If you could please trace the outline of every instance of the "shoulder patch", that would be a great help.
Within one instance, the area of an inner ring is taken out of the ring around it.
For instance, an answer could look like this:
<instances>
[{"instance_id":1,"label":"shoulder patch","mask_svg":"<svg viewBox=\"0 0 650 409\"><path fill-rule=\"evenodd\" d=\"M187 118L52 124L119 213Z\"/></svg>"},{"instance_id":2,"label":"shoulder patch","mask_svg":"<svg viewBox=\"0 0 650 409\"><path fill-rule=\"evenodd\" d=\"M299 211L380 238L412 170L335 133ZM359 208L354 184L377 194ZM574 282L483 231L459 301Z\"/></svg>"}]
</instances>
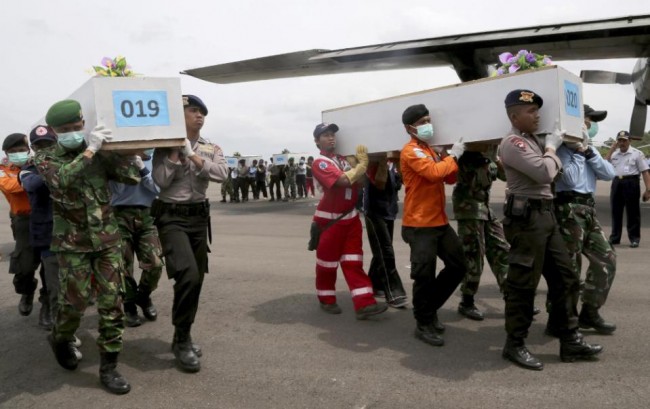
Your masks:
<instances>
[{"instance_id":1,"label":"shoulder patch","mask_svg":"<svg viewBox=\"0 0 650 409\"><path fill-rule=\"evenodd\" d=\"M325 161L319 161L319 165L318 165L321 170L323 170L327 168L328 167L328 163Z\"/></svg>"},{"instance_id":2,"label":"shoulder patch","mask_svg":"<svg viewBox=\"0 0 650 409\"><path fill-rule=\"evenodd\" d=\"M520 137L516 136L509 139L512 145L523 151L527 150L526 149L526 142Z\"/></svg>"},{"instance_id":3,"label":"shoulder patch","mask_svg":"<svg viewBox=\"0 0 650 409\"><path fill-rule=\"evenodd\" d=\"M423 158L427 157L426 153L421 149L419 148L413 148L413 150L415 154L418 158Z\"/></svg>"}]
</instances>

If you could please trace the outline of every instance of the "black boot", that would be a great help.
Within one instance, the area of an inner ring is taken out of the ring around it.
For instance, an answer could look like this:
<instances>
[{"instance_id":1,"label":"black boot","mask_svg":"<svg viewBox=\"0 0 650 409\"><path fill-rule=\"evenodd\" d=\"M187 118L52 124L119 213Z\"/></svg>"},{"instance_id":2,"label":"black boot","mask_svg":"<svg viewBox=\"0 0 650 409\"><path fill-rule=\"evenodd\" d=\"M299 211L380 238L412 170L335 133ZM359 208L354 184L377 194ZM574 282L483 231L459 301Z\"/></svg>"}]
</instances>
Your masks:
<instances>
[{"instance_id":1,"label":"black boot","mask_svg":"<svg viewBox=\"0 0 650 409\"><path fill-rule=\"evenodd\" d=\"M52 317L49 300L46 295L39 298L41 304L41 308L39 314L39 320L38 325L42 328L48 331L52 329L53 325Z\"/></svg>"},{"instance_id":2,"label":"black boot","mask_svg":"<svg viewBox=\"0 0 650 409\"><path fill-rule=\"evenodd\" d=\"M484 317L483 313L477 308L475 304L473 295L463 295L463 300L459 304L458 308L458 312L462 315L470 319L478 321L483 321Z\"/></svg>"},{"instance_id":3,"label":"black boot","mask_svg":"<svg viewBox=\"0 0 650 409\"><path fill-rule=\"evenodd\" d=\"M143 286L139 286L137 294L135 303L142 309L143 314L147 320L151 321L155 321L157 318L157 310L153 304L150 297L151 293L151 290Z\"/></svg>"},{"instance_id":4,"label":"black boot","mask_svg":"<svg viewBox=\"0 0 650 409\"><path fill-rule=\"evenodd\" d=\"M19 311L20 314L24 316L29 316L31 313L33 309L33 305L34 293L30 293L32 294L22 294L21 297L18 307Z\"/></svg>"},{"instance_id":5,"label":"black boot","mask_svg":"<svg viewBox=\"0 0 650 409\"><path fill-rule=\"evenodd\" d=\"M585 360L590 360L602 351L603 347L597 344L593 344L593 345L586 343L581 335L578 331L572 331L569 335L562 338L560 348L560 357L563 362L572 362L578 359Z\"/></svg>"},{"instance_id":6,"label":"black boot","mask_svg":"<svg viewBox=\"0 0 650 409\"><path fill-rule=\"evenodd\" d=\"M182 329L176 328L174 335L174 339L172 343L172 350L175 356L176 362L180 369L187 372L198 372L200 369L200 362L198 357L192 346L190 331Z\"/></svg>"},{"instance_id":7,"label":"black boot","mask_svg":"<svg viewBox=\"0 0 650 409\"><path fill-rule=\"evenodd\" d=\"M420 340L430 345L437 346L444 346L444 340L432 324L417 324L415 331L415 337Z\"/></svg>"},{"instance_id":8,"label":"black boot","mask_svg":"<svg viewBox=\"0 0 650 409\"><path fill-rule=\"evenodd\" d=\"M110 392L116 394L127 394L131 389L129 382L116 370L118 353L116 352L104 352L100 354L100 368L99 372L101 384Z\"/></svg>"},{"instance_id":9,"label":"black boot","mask_svg":"<svg viewBox=\"0 0 650 409\"><path fill-rule=\"evenodd\" d=\"M137 327L143 323L138 315L136 304L133 302L124 302L125 325L128 327Z\"/></svg>"},{"instance_id":10,"label":"black boot","mask_svg":"<svg viewBox=\"0 0 650 409\"><path fill-rule=\"evenodd\" d=\"M77 368L79 360L76 354L76 349L72 343L67 341L57 342L52 334L49 334L47 339L53 351L58 363L64 368L69 370L73 370Z\"/></svg>"},{"instance_id":11,"label":"black boot","mask_svg":"<svg viewBox=\"0 0 650 409\"><path fill-rule=\"evenodd\" d=\"M593 328L597 333L602 334L609 335L613 333L616 329L616 325L612 323L605 322L605 320L599 315L598 308L585 304L583 304L579 317L579 324L580 328L588 329Z\"/></svg>"},{"instance_id":12,"label":"black boot","mask_svg":"<svg viewBox=\"0 0 650 409\"><path fill-rule=\"evenodd\" d=\"M199 344L194 343L191 338L191 334L190 337L190 341L192 350L193 350L197 357L202 357L202 350ZM171 348L173 352L175 347L177 340L176 342L176 337L174 337Z\"/></svg>"},{"instance_id":13,"label":"black boot","mask_svg":"<svg viewBox=\"0 0 650 409\"><path fill-rule=\"evenodd\" d=\"M526 369L537 370L543 370L543 363L529 352L526 347L523 339L508 337L502 353L502 357Z\"/></svg>"},{"instance_id":14,"label":"black boot","mask_svg":"<svg viewBox=\"0 0 650 409\"><path fill-rule=\"evenodd\" d=\"M437 333L441 334L445 332L445 326L438 320L437 311L434 315L433 319L432 324L431 324Z\"/></svg>"}]
</instances>

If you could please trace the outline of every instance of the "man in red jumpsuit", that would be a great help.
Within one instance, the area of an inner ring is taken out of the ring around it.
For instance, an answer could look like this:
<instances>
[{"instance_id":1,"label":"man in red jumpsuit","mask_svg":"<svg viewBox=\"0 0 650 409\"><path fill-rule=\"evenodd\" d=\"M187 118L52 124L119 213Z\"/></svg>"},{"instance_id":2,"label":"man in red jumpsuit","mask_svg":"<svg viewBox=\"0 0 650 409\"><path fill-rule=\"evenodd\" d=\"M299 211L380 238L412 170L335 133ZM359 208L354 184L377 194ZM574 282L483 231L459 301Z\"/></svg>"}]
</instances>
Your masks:
<instances>
[{"instance_id":1,"label":"man in red jumpsuit","mask_svg":"<svg viewBox=\"0 0 650 409\"><path fill-rule=\"evenodd\" d=\"M336 133L339 129L336 124L318 124L313 133L316 145L319 147L321 155L315 159L312 168L313 175L323 188L323 195L319 203L313 219L318 224L322 231L316 251L316 289L321 308L327 313L340 314L343 310L337 305L335 286L338 265L340 264L351 293L357 319L362 320L385 311L388 306L384 303L378 304L374 299L371 281L363 269L362 228L358 213L355 208L359 187L358 182L364 178L368 164L367 148L361 145L357 147L357 165L353 168L344 157L336 154Z\"/></svg>"}]
</instances>

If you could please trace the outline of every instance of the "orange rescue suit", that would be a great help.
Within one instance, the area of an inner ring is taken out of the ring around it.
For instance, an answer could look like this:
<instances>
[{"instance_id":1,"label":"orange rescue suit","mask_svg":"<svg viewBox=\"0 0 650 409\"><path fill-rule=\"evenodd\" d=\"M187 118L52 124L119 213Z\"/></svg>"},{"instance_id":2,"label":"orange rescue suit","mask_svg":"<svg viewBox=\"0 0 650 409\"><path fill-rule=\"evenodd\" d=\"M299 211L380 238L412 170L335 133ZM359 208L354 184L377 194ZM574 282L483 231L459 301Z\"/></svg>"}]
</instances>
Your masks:
<instances>
[{"instance_id":1,"label":"orange rescue suit","mask_svg":"<svg viewBox=\"0 0 650 409\"><path fill-rule=\"evenodd\" d=\"M21 168L10 164L7 165L0 165L0 189L7 199L10 206L10 211L12 215L27 215L31 213L31 209L27 194L23 189L18 180L18 176Z\"/></svg>"}]
</instances>

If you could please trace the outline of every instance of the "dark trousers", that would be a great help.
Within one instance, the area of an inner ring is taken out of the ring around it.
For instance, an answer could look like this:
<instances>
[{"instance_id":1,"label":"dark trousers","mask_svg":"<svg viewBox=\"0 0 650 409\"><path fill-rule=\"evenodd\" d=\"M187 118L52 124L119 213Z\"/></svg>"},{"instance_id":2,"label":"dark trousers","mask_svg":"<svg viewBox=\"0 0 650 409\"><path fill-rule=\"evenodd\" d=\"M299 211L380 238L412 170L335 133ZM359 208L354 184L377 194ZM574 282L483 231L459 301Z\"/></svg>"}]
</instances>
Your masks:
<instances>
[{"instance_id":1,"label":"dark trousers","mask_svg":"<svg viewBox=\"0 0 650 409\"><path fill-rule=\"evenodd\" d=\"M447 300L459 285L466 273L467 269L461 243L456 233L449 225L437 227L402 227L402 236L404 241L410 245L411 277L414 281L413 288L413 299L414 315L417 322L422 325L427 325L432 323L438 310ZM436 257L441 259L445 265L436 278Z\"/></svg>"},{"instance_id":2,"label":"dark trousers","mask_svg":"<svg viewBox=\"0 0 650 409\"><path fill-rule=\"evenodd\" d=\"M200 215L192 216L178 216L168 213L164 213L155 219L162 247L168 277L175 280L174 289L174 297L172 309L172 322L174 326L182 330L189 330L194 321L198 308L199 299L205 274L208 272L208 250L207 231L209 220L207 216Z\"/></svg>"},{"instance_id":3,"label":"dark trousers","mask_svg":"<svg viewBox=\"0 0 650 409\"><path fill-rule=\"evenodd\" d=\"M257 180L256 183L256 187L258 194L258 199L260 192L266 199L268 196L266 186L266 184L264 180Z\"/></svg>"},{"instance_id":4,"label":"dark trousers","mask_svg":"<svg viewBox=\"0 0 650 409\"><path fill-rule=\"evenodd\" d=\"M44 286L47 290L47 298L49 302L52 317L56 317L58 311L59 305L58 299L60 290L59 271L59 267L58 260L55 254L50 251L49 246L42 247L35 247L34 250L36 254L38 254L41 261L41 270L43 270L42 279L45 284ZM43 292L41 289L41 296L44 296Z\"/></svg>"},{"instance_id":5,"label":"dark trousers","mask_svg":"<svg viewBox=\"0 0 650 409\"><path fill-rule=\"evenodd\" d=\"M274 199L274 189L275 187L275 192L278 200L282 199L281 189L281 185L279 176L277 176L271 175L270 181L269 188L271 199Z\"/></svg>"},{"instance_id":6,"label":"dark trousers","mask_svg":"<svg viewBox=\"0 0 650 409\"><path fill-rule=\"evenodd\" d=\"M239 178L233 178L232 181L232 189L233 193L230 200L239 201Z\"/></svg>"},{"instance_id":7,"label":"dark trousers","mask_svg":"<svg viewBox=\"0 0 650 409\"><path fill-rule=\"evenodd\" d=\"M250 176L247 180L247 185L249 186L252 193L254 199L259 199L259 192L255 178L250 178Z\"/></svg>"},{"instance_id":8,"label":"dark trousers","mask_svg":"<svg viewBox=\"0 0 650 409\"><path fill-rule=\"evenodd\" d=\"M620 243L622 232L622 225L624 209L627 214L627 231L630 242L640 242L640 227L641 223L640 216L640 181L638 177L636 178L627 178L621 179L617 178L613 179L610 191L610 199L612 219L612 231L610 237L610 241L614 243Z\"/></svg>"},{"instance_id":9,"label":"dark trousers","mask_svg":"<svg viewBox=\"0 0 650 409\"><path fill-rule=\"evenodd\" d=\"M533 314L535 293L542 274L547 282L548 292L548 299L552 307L549 313L549 325L568 335L578 327L576 309L579 291L579 279L573 271L569 254L551 207L547 210L532 208L529 217L506 217L503 222L505 235L511 246L508 256L509 268L504 288L505 308L505 326L508 336L515 339L525 339L533 319Z\"/></svg>"},{"instance_id":10,"label":"dark trousers","mask_svg":"<svg viewBox=\"0 0 650 409\"><path fill-rule=\"evenodd\" d=\"M375 293L379 290L384 291L386 295L386 300L390 302L397 297L402 297L406 295L401 279L396 268L395 255L392 242L393 242L394 220L388 220L368 212L365 217L367 235L373 256L368 271L368 276L370 277Z\"/></svg>"},{"instance_id":11,"label":"dark trousers","mask_svg":"<svg viewBox=\"0 0 650 409\"><path fill-rule=\"evenodd\" d=\"M38 282L34 276L40 262L40 255L36 253L30 243L30 215L10 215L12 233L15 244L14 249L10 255L9 270L9 274L14 274L13 281L15 292L22 295L33 294L37 288ZM45 281L42 281L42 285L45 286Z\"/></svg>"},{"instance_id":12,"label":"dark trousers","mask_svg":"<svg viewBox=\"0 0 650 409\"><path fill-rule=\"evenodd\" d=\"M306 186L306 175L305 175L300 174L296 175L296 180L298 195L298 197L307 197Z\"/></svg>"},{"instance_id":13,"label":"dark trousers","mask_svg":"<svg viewBox=\"0 0 650 409\"><path fill-rule=\"evenodd\" d=\"M240 190L241 194L241 201L248 201L248 179L245 177L238 177L238 186Z\"/></svg>"}]
</instances>

